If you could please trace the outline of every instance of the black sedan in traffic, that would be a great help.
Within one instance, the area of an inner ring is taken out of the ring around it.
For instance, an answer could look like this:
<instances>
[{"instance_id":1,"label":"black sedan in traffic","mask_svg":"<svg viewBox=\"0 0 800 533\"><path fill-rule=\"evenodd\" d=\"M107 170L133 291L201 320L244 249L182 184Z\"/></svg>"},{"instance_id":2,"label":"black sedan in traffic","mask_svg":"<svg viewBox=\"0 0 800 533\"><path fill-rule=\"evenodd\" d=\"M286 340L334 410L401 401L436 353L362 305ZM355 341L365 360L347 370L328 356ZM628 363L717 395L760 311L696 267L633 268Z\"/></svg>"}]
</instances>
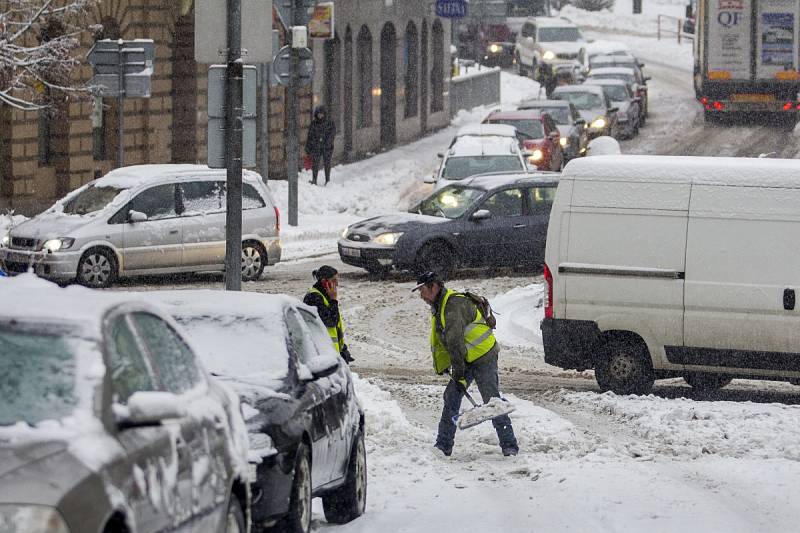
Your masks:
<instances>
[{"instance_id":1,"label":"black sedan in traffic","mask_svg":"<svg viewBox=\"0 0 800 533\"><path fill-rule=\"evenodd\" d=\"M541 173L534 175L510 174L496 174L476 176L438 190L406 213L374 217L349 225L338 243L339 256L344 263L363 268L373 274L382 275L392 270L435 271L446 277L459 267L514 266L535 266L543 261L549 214L558 183L558 173Z\"/></svg>"}]
</instances>

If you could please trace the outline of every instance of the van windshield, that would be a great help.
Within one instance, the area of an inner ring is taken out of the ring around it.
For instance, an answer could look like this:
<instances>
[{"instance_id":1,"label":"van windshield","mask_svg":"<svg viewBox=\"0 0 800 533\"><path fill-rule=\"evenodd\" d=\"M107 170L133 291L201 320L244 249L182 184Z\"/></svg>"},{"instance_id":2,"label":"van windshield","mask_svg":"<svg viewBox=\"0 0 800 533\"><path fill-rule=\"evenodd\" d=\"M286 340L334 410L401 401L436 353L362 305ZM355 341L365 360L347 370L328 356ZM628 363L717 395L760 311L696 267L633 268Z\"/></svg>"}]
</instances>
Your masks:
<instances>
[{"instance_id":1,"label":"van windshield","mask_svg":"<svg viewBox=\"0 0 800 533\"><path fill-rule=\"evenodd\" d=\"M124 189L116 187L104 187L91 185L74 196L64 204L63 213L71 215L84 215L97 212L102 210L112 202Z\"/></svg>"},{"instance_id":2,"label":"van windshield","mask_svg":"<svg viewBox=\"0 0 800 533\"><path fill-rule=\"evenodd\" d=\"M576 42L582 39L581 35L578 28L570 27L541 27L538 32L539 42Z\"/></svg>"}]
</instances>

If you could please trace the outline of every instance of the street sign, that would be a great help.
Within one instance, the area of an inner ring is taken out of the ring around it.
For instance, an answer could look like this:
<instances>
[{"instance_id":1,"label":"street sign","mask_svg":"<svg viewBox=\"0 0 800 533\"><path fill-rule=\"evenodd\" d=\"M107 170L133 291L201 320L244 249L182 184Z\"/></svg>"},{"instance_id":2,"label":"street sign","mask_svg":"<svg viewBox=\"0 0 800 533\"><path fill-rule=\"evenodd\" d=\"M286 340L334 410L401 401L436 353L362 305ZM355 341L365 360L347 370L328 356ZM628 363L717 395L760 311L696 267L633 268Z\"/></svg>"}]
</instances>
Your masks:
<instances>
[{"instance_id":1,"label":"street sign","mask_svg":"<svg viewBox=\"0 0 800 533\"><path fill-rule=\"evenodd\" d=\"M104 39L96 42L87 55L87 60L93 66L95 74L118 74L121 62L125 73L139 73L148 68L152 69L155 56L155 50L154 41L142 39L124 41L118 40Z\"/></svg>"},{"instance_id":2,"label":"street sign","mask_svg":"<svg viewBox=\"0 0 800 533\"><path fill-rule=\"evenodd\" d=\"M282 86L287 86L289 82L291 61L290 60L291 46L287 45L280 50L273 60L272 69L272 73L273 83ZM298 76L299 86L301 87L309 85L313 81L314 71L314 63L312 51L307 48L299 48L298 51L300 58L300 64Z\"/></svg>"},{"instance_id":3,"label":"street sign","mask_svg":"<svg viewBox=\"0 0 800 533\"><path fill-rule=\"evenodd\" d=\"M313 10L313 15L308 23L309 36L313 38L330 39L334 38L334 2L323 2L315 6Z\"/></svg>"},{"instance_id":4,"label":"street sign","mask_svg":"<svg viewBox=\"0 0 800 533\"><path fill-rule=\"evenodd\" d=\"M467 0L437 0L435 7L436 16L444 18L463 18L467 16Z\"/></svg>"},{"instance_id":5,"label":"street sign","mask_svg":"<svg viewBox=\"0 0 800 533\"><path fill-rule=\"evenodd\" d=\"M225 155L225 87L226 65L211 65L208 71L208 167L213 168L226 168ZM243 154L242 163L243 167L256 167L256 132L258 69L252 65L244 65L243 70L243 96L242 100L243 138Z\"/></svg>"},{"instance_id":6,"label":"street sign","mask_svg":"<svg viewBox=\"0 0 800 533\"><path fill-rule=\"evenodd\" d=\"M123 82L124 86L120 89L120 76L117 74L95 74L92 78L90 84L93 89L95 94L102 97L116 98L123 94L127 98L151 98L151 77L149 73L136 73L123 75Z\"/></svg>"},{"instance_id":7,"label":"street sign","mask_svg":"<svg viewBox=\"0 0 800 533\"><path fill-rule=\"evenodd\" d=\"M223 0L195 0L195 58L197 62L215 64L227 61L227 2ZM273 52L271 35L272 27L272 8L273 0L241 0L241 37L242 61L247 64L268 63L272 58Z\"/></svg>"},{"instance_id":8,"label":"street sign","mask_svg":"<svg viewBox=\"0 0 800 533\"><path fill-rule=\"evenodd\" d=\"M294 25L290 15L291 11L292 3L297 1L295 0L274 0L274 4L282 21L286 27L290 27ZM315 0L303 0L303 7L301 15L302 19L299 25L306 25L311 17L310 9L315 5Z\"/></svg>"}]
</instances>

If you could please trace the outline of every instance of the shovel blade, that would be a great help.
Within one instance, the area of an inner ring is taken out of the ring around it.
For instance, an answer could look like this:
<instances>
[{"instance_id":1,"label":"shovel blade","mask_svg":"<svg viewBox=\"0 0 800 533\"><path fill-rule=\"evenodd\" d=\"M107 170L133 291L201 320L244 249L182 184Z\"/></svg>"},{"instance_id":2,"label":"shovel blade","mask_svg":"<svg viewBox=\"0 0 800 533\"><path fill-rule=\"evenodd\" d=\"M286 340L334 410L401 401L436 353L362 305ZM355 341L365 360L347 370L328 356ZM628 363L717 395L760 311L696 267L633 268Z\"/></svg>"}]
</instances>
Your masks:
<instances>
[{"instance_id":1,"label":"shovel blade","mask_svg":"<svg viewBox=\"0 0 800 533\"><path fill-rule=\"evenodd\" d=\"M477 425L489 420L512 413L516 409L511 403L498 398L492 398L488 403L466 410L459 415L457 419L457 425L459 429L466 429Z\"/></svg>"}]
</instances>

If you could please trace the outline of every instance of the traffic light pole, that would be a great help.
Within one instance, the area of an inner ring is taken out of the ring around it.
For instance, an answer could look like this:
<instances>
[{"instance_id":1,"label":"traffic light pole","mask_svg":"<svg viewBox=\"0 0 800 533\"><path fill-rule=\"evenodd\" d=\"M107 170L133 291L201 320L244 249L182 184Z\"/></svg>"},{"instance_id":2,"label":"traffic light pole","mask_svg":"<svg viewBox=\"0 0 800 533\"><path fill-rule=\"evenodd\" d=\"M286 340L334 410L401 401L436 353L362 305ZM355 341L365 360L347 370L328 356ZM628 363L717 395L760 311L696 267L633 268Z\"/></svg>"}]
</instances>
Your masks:
<instances>
[{"instance_id":1,"label":"traffic light pole","mask_svg":"<svg viewBox=\"0 0 800 533\"><path fill-rule=\"evenodd\" d=\"M241 290L242 242L242 159L243 141L242 137L243 125L242 119L243 105L243 63L241 55L241 0L227 0L227 52L225 125L226 137L226 161L227 177L226 198L227 202L226 223L225 290L237 291Z\"/></svg>"},{"instance_id":2,"label":"traffic light pole","mask_svg":"<svg viewBox=\"0 0 800 533\"><path fill-rule=\"evenodd\" d=\"M287 93L288 105L287 161L288 197L288 223L292 226L298 226L298 178L299 156L299 97L298 93L299 85L299 67L300 61L298 49L292 43L290 54L290 73ZM291 27L303 25L302 12L304 5L304 0L291 0ZM290 27L290 42L294 39Z\"/></svg>"}]
</instances>

